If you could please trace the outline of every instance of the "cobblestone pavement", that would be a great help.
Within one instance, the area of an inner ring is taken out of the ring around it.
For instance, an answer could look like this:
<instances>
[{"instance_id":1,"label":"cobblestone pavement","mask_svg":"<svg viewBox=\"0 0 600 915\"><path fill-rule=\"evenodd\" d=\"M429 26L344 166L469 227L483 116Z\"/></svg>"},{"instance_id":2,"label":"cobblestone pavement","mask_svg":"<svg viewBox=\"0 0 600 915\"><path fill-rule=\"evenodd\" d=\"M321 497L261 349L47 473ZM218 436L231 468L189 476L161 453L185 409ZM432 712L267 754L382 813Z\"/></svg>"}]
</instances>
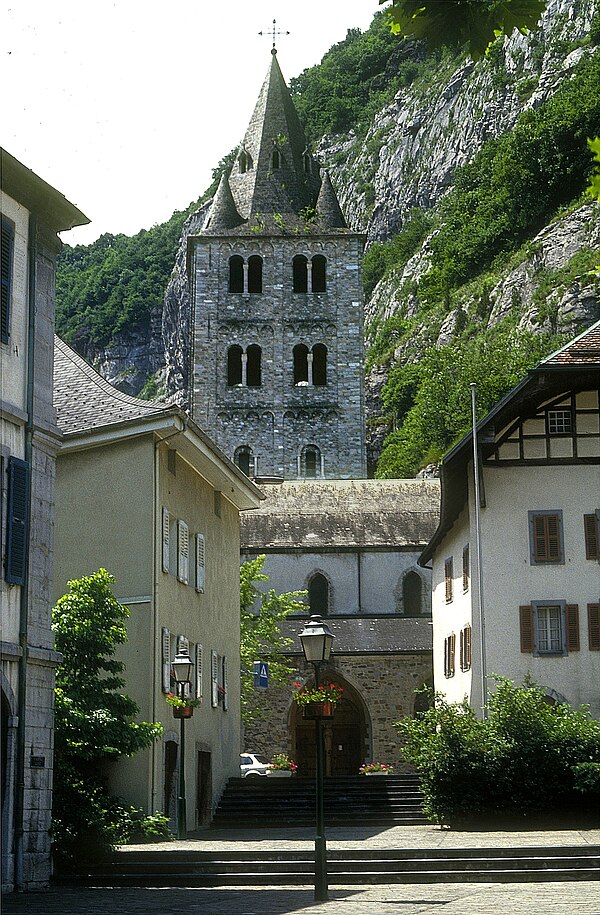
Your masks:
<instances>
[{"instance_id":1,"label":"cobblestone pavement","mask_svg":"<svg viewBox=\"0 0 600 915\"><path fill-rule=\"evenodd\" d=\"M113 915L178 915L182 912L206 915L292 915L297 912L312 915L425 915L555 915L600 915L600 882L489 884L381 885L365 887L334 887L327 903L314 903L312 890L304 887L257 887L204 889L168 888L87 889L57 888L45 892L6 896L3 900L3 915Z\"/></svg>"}]
</instances>

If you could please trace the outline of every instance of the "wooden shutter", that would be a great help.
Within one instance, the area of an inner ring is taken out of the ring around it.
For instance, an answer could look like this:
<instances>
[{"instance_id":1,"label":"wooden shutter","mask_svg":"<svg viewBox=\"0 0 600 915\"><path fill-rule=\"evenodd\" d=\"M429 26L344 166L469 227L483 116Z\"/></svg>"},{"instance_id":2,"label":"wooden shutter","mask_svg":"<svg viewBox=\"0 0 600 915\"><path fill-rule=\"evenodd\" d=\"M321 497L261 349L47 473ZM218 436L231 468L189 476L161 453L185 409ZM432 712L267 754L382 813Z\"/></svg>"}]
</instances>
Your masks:
<instances>
[{"instance_id":1,"label":"wooden shutter","mask_svg":"<svg viewBox=\"0 0 600 915\"><path fill-rule=\"evenodd\" d=\"M453 632L449 638L449 675L454 677L455 671L455 656L456 636Z\"/></svg>"},{"instance_id":2,"label":"wooden shutter","mask_svg":"<svg viewBox=\"0 0 600 915\"><path fill-rule=\"evenodd\" d=\"M8 463L7 533L5 579L8 583L23 585L25 581L26 562L27 558L30 491L30 468L27 462L11 456Z\"/></svg>"},{"instance_id":3,"label":"wooden shutter","mask_svg":"<svg viewBox=\"0 0 600 915\"><path fill-rule=\"evenodd\" d=\"M170 513L164 506L162 509L162 571L168 574L170 565Z\"/></svg>"},{"instance_id":4,"label":"wooden shutter","mask_svg":"<svg viewBox=\"0 0 600 915\"><path fill-rule=\"evenodd\" d=\"M195 650L195 698L202 700L203 696L203 650L202 645L196 643Z\"/></svg>"},{"instance_id":5,"label":"wooden shutter","mask_svg":"<svg viewBox=\"0 0 600 915\"><path fill-rule=\"evenodd\" d=\"M537 562L559 562L561 559L561 531L560 516L557 514L541 514L533 516L534 560Z\"/></svg>"},{"instance_id":6,"label":"wooden shutter","mask_svg":"<svg viewBox=\"0 0 600 915\"><path fill-rule=\"evenodd\" d=\"M600 603L595 603L593 604L588 604L588 627L589 649L591 651L600 651Z\"/></svg>"},{"instance_id":7,"label":"wooden shutter","mask_svg":"<svg viewBox=\"0 0 600 915\"><path fill-rule=\"evenodd\" d=\"M218 656L216 650L211 650L211 703L212 707L216 708L218 704Z\"/></svg>"},{"instance_id":8,"label":"wooden shutter","mask_svg":"<svg viewBox=\"0 0 600 915\"><path fill-rule=\"evenodd\" d=\"M596 514L584 514L585 547L586 549L586 559L596 560L600 559L599 546L599 520Z\"/></svg>"},{"instance_id":9,"label":"wooden shutter","mask_svg":"<svg viewBox=\"0 0 600 915\"><path fill-rule=\"evenodd\" d=\"M189 579L189 530L187 525L183 520L178 520L177 525L177 542L178 552L177 577L180 582L187 584Z\"/></svg>"},{"instance_id":10,"label":"wooden shutter","mask_svg":"<svg viewBox=\"0 0 600 915\"><path fill-rule=\"evenodd\" d=\"M465 664L464 660L465 654L464 647L465 649L465 631L464 629L460 631L459 642L459 664L461 670L465 670Z\"/></svg>"},{"instance_id":11,"label":"wooden shutter","mask_svg":"<svg viewBox=\"0 0 600 915\"><path fill-rule=\"evenodd\" d=\"M169 628L163 627L161 631L161 663L162 679L161 688L164 693L168 693L170 690L171 668L171 656L170 644L171 636Z\"/></svg>"},{"instance_id":12,"label":"wooden shutter","mask_svg":"<svg viewBox=\"0 0 600 915\"><path fill-rule=\"evenodd\" d=\"M534 647L533 611L531 605L524 605L519 607L520 627L520 644L522 653L533 653Z\"/></svg>"},{"instance_id":13,"label":"wooden shutter","mask_svg":"<svg viewBox=\"0 0 600 915\"><path fill-rule=\"evenodd\" d=\"M467 544L463 550L463 590L464 592L468 591L469 587L470 569L470 558L469 545Z\"/></svg>"},{"instance_id":14,"label":"wooden shutter","mask_svg":"<svg viewBox=\"0 0 600 915\"><path fill-rule=\"evenodd\" d=\"M195 541L195 564L196 568L195 585L196 592L204 593L205 587L205 538L203 534L196 534Z\"/></svg>"},{"instance_id":15,"label":"wooden shutter","mask_svg":"<svg viewBox=\"0 0 600 915\"><path fill-rule=\"evenodd\" d=\"M223 656L222 661L222 680L224 693L223 694L223 706L224 710L228 710L228 660L226 656Z\"/></svg>"},{"instance_id":16,"label":"wooden shutter","mask_svg":"<svg viewBox=\"0 0 600 915\"><path fill-rule=\"evenodd\" d=\"M580 651L579 625L579 612L578 605L566 605L566 645L567 651Z\"/></svg>"},{"instance_id":17,"label":"wooden shutter","mask_svg":"<svg viewBox=\"0 0 600 915\"><path fill-rule=\"evenodd\" d=\"M1 226L0 251L0 342L7 344L10 336L10 312L14 232L13 227L3 220Z\"/></svg>"},{"instance_id":18,"label":"wooden shutter","mask_svg":"<svg viewBox=\"0 0 600 915\"><path fill-rule=\"evenodd\" d=\"M445 561L445 598L446 602L451 602L453 597L453 561L451 557Z\"/></svg>"},{"instance_id":19,"label":"wooden shutter","mask_svg":"<svg viewBox=\"0 0 600 915\"><path fill-rule=\"evenodd\" d=\"M472 664L472 630L470 624L464 628L465 650L465 669L470 669Z\"/></svg>"}]
</instances>

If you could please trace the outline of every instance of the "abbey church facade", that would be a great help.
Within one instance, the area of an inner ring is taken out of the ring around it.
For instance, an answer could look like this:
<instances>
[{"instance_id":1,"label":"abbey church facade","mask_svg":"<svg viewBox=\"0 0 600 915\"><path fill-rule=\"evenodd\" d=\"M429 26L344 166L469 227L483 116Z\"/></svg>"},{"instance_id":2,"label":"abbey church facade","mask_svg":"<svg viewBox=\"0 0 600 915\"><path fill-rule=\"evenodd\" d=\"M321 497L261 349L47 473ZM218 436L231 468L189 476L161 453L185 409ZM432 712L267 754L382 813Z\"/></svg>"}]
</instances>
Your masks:
<instances>
[{"instance_id":1,"label":"abbey church facade","mask_svg":"<svg viewBox=\"0 0 600 915\"><path fill-rule=\"evenodd\" d=\"M202 228L187 240L190 299L190 403L193 418L267 495L259 510L247 513L241 524L241 559L267 554L264 569L276 591L307 590L307 609L326 615L336 638L327 677L343 687L344 698L325 734L327 774L352 775L366 759L398 762L393 721L416 710L414 689L431 683L431 595L429 574L416 561L436 527L439 502L438 481L378 481L366 479L363 342L363 234L348 227L331 182L308 149L305 136L273 49L270 67L230 173L223 176ZM301 772L310 773L314 754L312 730L295 714L291 682L257 694L258 723L246 730L244 749L267 753L288 752L299 762ZM297 637L307 615L302 614L285 622L296 679L307 681Z\"/></svg>"}]
</instances>

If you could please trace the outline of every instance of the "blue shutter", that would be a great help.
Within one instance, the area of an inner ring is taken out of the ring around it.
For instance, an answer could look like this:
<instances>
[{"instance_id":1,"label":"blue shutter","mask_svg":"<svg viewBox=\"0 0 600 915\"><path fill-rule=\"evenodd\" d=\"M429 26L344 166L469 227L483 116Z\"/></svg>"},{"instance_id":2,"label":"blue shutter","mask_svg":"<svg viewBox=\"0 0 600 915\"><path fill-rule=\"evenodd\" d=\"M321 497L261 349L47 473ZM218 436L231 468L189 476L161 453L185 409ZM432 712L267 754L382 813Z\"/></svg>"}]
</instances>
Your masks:
<instances>
[{"instance_id":1,"label":"blue shutter","mask_svg":"<svg viewBox=\"0 0 600 915\"><path fill-rule=\"evenodd\" d=\"M27 552L29 508L30 472L28 463L14 457L10 457L8 467L7 540L5 578L7 582L21 585L25 584L25 572Z\"/></svg>"},{"instance_id":2,"label":"blue shutter","mask_svg":"<svg viewBox=\"0 0 600 915\"><path fill-rule=\"evenodd\" d=\"M10 316L10 304L14 234L14 230L9 223L2 221L1 225L0 248L0 337L1 343L7 343L9 338Z\"/></svg>"}]
</instances>

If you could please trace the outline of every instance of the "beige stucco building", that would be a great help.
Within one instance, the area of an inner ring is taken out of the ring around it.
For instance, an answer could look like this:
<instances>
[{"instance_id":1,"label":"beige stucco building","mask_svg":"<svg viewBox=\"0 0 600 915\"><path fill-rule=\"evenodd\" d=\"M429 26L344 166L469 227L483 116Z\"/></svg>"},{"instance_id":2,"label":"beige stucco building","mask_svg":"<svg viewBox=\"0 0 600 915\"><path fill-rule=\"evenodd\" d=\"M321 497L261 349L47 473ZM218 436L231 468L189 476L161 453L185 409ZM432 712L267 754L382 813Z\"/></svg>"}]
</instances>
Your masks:
<instances>
[{"instance_id":1,"label":"beige stucco building","mask_svg":"<svg viewBox=\"0 0 600 915\"><path fill-rule=\"evenodd\" d=\"M0 331L0 519L2 568L0 574L0 609L2 665L0 673L2 810L0 844L2 851L2 889L43 887L48 882L50 871L50 829L53 753L53 701L54 671L58 658L52 646L50 589L53 571L54 468L59 437L52 401L55 259L61 245L57 233L89 221L75 206L5 150L0 148L1 286Z\"/></svg>"},{"instance_id":2,"label":"beige stucco building","mask_svg":"<svg viewBox=\"0 0 600 915\"><path fill-rule=\"evenodd\" d=\"M122 653L126 666L126 690L140 706L140 719L163 722L164 738L150 749L115 764L110 779L112 791L148 812L163 811L175 818L176 806L179 729L164 695L174 687L170 664L178 648L188 649L194 664L193 697L203 700L186 726L187 829L206 824L228 777L239 774L239 512L257 507L262 493L214 445L197 426L176 409L126 396L112 387L63 342L57 339L55 349L55 399L63 443L57 465L56 561L55 600L67 590L67 581L106 567L116 578L114 593L130 609L129 640Z\"/></svg>"},{"instance_id":3,"label":"beige stucco building","mask_svg":"<svg viewBox=\"0 0 600 915\"><path fill-rule=\"evenodd\" d=\"M542 363L477 425L480 454L481 582L484 627L481 633L474 491L472 435L467 436L443 459L441 523L419 561L433 570L434 687L452 701L461 701L465 695L476 709L481 709L485 675L499 674L520 683L529 674L554 700L590 704L592 716L600 718L600 322Z\"/></svg>"}]
</instances>

